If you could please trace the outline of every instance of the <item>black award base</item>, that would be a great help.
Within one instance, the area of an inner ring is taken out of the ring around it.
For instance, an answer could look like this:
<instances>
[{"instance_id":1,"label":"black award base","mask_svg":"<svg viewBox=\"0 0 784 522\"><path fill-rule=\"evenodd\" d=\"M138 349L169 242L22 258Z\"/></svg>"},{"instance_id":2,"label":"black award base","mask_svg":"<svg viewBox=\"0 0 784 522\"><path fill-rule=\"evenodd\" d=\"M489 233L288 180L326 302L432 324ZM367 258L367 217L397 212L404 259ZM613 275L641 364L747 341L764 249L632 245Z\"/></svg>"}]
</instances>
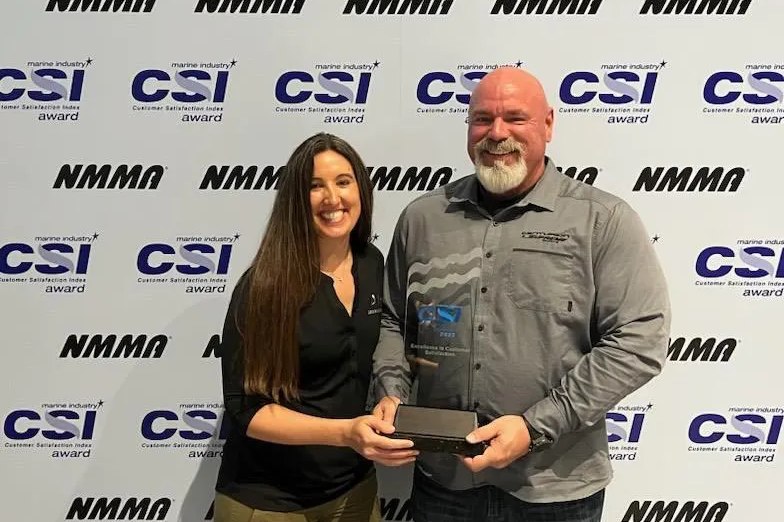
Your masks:
<instances>
[{"instance_id":1,"label":"black award base","mask_svg":"<svg viewBox=\"0 0 784 522\"><path fill-rule=\"evenodd\" d=\"M414 450L448 453L471 457L482 454L486 447L486 443L469 444L464 438L477 428L476 412L414 406L402 404L398 406L394 421L395 431L391 437L399 439L405 439L414 441Z\"/></svg>"}]
</instances>

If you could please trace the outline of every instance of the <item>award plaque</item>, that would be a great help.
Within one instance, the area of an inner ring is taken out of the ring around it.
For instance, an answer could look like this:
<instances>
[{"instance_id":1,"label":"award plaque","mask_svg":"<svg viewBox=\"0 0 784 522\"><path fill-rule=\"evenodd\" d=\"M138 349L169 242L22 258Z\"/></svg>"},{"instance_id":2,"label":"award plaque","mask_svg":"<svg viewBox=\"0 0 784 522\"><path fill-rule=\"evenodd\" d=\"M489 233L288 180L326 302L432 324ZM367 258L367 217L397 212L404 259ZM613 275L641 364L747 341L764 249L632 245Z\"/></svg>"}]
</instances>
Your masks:
<instances>
[{"instance_id":1,"label":"award plaque","mask_svg":"<svg viewBox=\"0 0 784 522\"><path fill-rule=\"evenodd\" d=\"M414 440L415 448L419 450L473 456L483 453L485 444L468 444L464 438L478 426L475 399L472 395L474 365L473 354L472 271L462 277L453 273L439 262L413 263L406 288L405 317L402 331L406 358L410 366L415 386L407 403L399 405L394 422L396 430L393 437Z\"/></svg>"},{"instance_id":2,"label":"award plaque","mask_svg":"<svg viewBox=\"0 0 784 522\"><path fill-rule=\"evenodd\" d=\"M408 403L425 407L455 410L470 410L472 406L470 392L472 375L471 330L471 318L470 307L449 301L443 302L424 301L423 296L416 296L410 300L409 316L403 336L407 359L417 383L417 389L414 400Z\"/></svg>"},{"instance_id":3,"label":"award plaque","mask_svg":"<svg viewBox=\"0 0 784 522\"><path fill-rule=\"evenodd\" d=\"M400 439L413 440L415 450L448 453L472 457L482 454L487 446L484 442L473 444L466 441L465 437L477 427L477 418L475 412L413 406L402 404L398 406L394 421L395 431L391 437Z\"/></svg>"}]
</instances>

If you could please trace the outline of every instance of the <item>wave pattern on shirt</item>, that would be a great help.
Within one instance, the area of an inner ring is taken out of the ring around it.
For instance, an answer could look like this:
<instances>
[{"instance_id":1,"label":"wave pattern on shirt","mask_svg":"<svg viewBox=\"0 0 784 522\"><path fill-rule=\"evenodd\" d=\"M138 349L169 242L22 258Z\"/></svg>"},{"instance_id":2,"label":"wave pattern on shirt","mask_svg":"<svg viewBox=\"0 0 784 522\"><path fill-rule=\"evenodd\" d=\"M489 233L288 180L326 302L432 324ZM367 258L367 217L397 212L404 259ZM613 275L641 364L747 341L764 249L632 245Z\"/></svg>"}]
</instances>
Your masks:
<instances>
[{"instance_id":1,"label":"wave pattern on shirt","mask_svg":"<svg viewBox=\"0 0 784 522\"><path fill-rule=\"evenodd\" d=\"M455 253L442 258L433 258L427 262L414 262L408 270L408 290L409 296L416 294L424 296L433 290L444 290L451 286L458 286L454 291L455 297L469 293L470 283L480 277L481 248L475 248L466 253ZM439 292L442 298L446 297L445 293Z\"/></svg>"}]
</instances>

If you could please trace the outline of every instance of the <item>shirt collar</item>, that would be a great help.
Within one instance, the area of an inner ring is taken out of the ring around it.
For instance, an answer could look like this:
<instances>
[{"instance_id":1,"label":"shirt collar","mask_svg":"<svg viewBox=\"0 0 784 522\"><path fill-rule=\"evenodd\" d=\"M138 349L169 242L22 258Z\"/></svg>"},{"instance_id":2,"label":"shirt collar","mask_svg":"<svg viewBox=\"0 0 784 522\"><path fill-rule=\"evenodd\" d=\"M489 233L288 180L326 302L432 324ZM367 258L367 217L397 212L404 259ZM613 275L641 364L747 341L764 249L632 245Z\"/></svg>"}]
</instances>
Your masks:
<instances>
[{"instance_id":1,"label":"shirt collar","mask_svg":"<svg viewBox=\"0 0 784 522\"><path fill-rule=\"evenodd\" d=\"M551 211L555 211L555 204L559 191L560 186L559 179L560 175L553 161L546 155L545 160L545 169L541 177L525 197L512 206L521 208L531 205ZM469 202L475 206L479 206L478 198L479 186L475 173L464 178L462 183L455 184L446 194L447 199L452 203Z\"/></svg>"}]
</instances>

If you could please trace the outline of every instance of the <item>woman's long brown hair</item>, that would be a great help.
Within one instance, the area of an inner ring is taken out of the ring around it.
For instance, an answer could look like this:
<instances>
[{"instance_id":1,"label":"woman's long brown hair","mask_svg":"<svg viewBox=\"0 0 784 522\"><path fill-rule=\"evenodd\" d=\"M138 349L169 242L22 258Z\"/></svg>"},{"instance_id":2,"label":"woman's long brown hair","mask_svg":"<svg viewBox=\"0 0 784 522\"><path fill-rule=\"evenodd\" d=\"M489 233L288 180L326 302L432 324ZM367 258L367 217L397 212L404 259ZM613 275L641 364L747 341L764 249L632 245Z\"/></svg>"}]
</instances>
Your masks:
<instances>
[{"instance_id":1,"label":"woman's long brown hair","mask_svg":"<svg viewBox=\"0 0 784 522\"><path fill-rule=\"evenodd\" d=\"M310 194L314 165L314 157L321 152L332 150L344 156L352 166L359 190L361 209L358 221L350 235L351 248L356 252L362 252L371 239L373 197L372 187L367 170L360 156L346 141L327 133L319 133L307 139L295 149L281 174L278 190L266 230L248 272L247 285L247 299L244 316L238 319L243 344L244 388L248 395L264 395L279 403L281 399L296 400L299 396L299 318L301 310L313 297L321 276L317 234L310 203Z\"/></svg>"}]
</instances>

